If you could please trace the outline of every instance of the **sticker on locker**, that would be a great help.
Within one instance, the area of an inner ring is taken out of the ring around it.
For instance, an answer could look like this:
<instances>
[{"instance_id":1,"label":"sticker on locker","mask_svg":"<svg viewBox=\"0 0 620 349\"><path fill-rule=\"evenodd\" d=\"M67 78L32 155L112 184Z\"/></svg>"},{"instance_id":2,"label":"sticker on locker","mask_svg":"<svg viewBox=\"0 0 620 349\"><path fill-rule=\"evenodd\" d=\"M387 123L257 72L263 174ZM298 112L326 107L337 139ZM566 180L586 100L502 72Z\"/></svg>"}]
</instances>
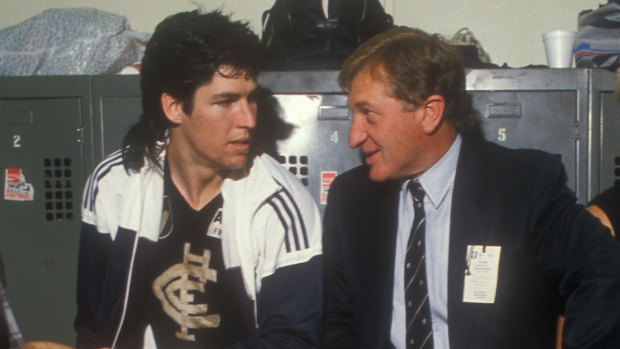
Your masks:
<instances>
[{"instance_id":1,"label":"sticker on locker","mask_svg":"<svg viewBox=\"0 0 620 349\"><path fill-rule=\"evenodd\" d=\"M331 185L337 175L337 171L321 171L321 176L320 197L320 201L321 205L325 205L327 204L328 192Z\"/></svg>"},{"instance_id":2,"label":"sticker on locker","mask_svg":"<svg viewBox=\"0 0 620 349\"><path fill-rule=\"evenodd\" d=\"M5 169L5 181L4 198L5 200L20 201L34 201L34 189L32 184L26 182L26 179L21 169Z\"/></svg>"}]
</instances>

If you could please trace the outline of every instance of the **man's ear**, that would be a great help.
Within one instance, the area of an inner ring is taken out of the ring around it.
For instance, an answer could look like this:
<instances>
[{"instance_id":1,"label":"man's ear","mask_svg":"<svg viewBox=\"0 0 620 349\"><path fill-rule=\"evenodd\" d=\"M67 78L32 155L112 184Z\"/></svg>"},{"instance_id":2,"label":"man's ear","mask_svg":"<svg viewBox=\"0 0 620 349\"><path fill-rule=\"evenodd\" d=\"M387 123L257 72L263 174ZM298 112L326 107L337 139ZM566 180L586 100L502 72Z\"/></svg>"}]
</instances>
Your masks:
<instances>
[{"instance_id":1,"label":"man's ear","mask_svg":"<svg viewBox=\"0 0 620 349\"><path fill-rule=\"evenodd\" d=\"M179 124L182 120L184 113L182 107L182 102L170 95L166 93L162 93L161 98L161 105L165 115L172 123Z\"/></svg>"},{"instance_id":2,"label":"man's ear","mask_svg":"<svg viewBox=\"0 0 620 349\"><path fill-rule=\"evenodd\" d=\"M443 115L445 107L445 99L440 95L430 95L424 102L422 106L424 113L422 123L422 130L427 134L431 134L438 130L443 120Z\"/></svg>"}]
</instances>

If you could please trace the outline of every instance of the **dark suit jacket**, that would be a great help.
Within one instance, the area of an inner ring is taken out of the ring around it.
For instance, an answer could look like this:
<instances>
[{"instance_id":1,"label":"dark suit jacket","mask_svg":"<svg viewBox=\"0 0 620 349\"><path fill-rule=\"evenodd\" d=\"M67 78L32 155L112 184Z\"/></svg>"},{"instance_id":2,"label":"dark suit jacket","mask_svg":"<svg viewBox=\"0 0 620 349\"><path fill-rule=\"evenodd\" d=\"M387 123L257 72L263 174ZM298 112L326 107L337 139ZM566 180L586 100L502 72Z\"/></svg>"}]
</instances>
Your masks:
<instances>
[{"instance_id":1,"label":"dark suit jacket","mask_svg":"<svg viewBox=\"0 0 620 349\"><path fill-rule=\"evenodd\" d=\"M564 344L568 347L591 348L620 348L620 245L598 221L577 204L575 195L566 185L566 176L560 160L551 154L532 150L510 150L488 142L464 139L458 162L452 201L448 276L448 322L450 348L554 348L557 314L565 311L566 319ZM361 166L339 176L331 187L325 217L324 249L326 300L324 348L390 348L390 335L394 260L396 240L399 182L374 183L368 179L368 168ZM497 245L502 246L495 303L491 304L462 303L467 245Z\"/></svg>"}]
</instances>

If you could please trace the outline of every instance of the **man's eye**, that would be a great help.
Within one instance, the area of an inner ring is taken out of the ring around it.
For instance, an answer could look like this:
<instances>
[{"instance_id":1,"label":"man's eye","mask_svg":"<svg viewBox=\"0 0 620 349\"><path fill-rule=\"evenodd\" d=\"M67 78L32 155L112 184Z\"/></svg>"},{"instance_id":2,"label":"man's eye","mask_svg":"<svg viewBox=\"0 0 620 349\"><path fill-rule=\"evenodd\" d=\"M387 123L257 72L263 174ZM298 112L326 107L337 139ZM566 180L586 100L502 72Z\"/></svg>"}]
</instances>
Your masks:
<instances>
[{"instance_id":1,"label":"man's eye","mask_svg":"<svg viewBox=\"0 0 620 349\"><path fill-rule=\"evenodd\" d=\"M363 113L368 123L373 124L377 121L377 114L369 110L365 110Z\"/></svg>"},{"instance_id":2,"label":"man's eye","mask_svg":"<svg viewBox=\"0 0 620 349\"><path fill-rule=\"evenodd\" d=\"M257 103L260 97L260 92L257 90L255 90L250 93L247 98L249 104L250 103Z\"/></svg>"},{"instance_id":3,"label":"man's eye","mask_svg":"<svg viewBox=\"0 0 620 349\"><path fill-rule=\"evenodd\" d=\"M235 100L229 99L223 99L225 100L220 100L215 102L215 104L220 105L229 105L235 102L233 101Z\"/></svg>"}]
</instances>

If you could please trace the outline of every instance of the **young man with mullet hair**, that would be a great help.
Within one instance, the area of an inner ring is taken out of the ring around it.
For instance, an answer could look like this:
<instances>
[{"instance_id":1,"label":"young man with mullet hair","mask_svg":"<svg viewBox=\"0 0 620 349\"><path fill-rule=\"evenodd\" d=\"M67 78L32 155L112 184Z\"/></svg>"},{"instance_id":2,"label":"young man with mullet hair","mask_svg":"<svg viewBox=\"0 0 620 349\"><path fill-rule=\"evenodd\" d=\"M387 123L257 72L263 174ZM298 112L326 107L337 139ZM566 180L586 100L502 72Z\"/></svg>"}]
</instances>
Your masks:
<instances>
[{"instance_id":1,"label":"young man with mullet hair","mask_svg":"<svg viewBox=\"0 0 620 349\"><path fill-rule=\"evenodd\" d=\"M322 301L320 215L315 203L298 180L273 159L254 148L259 91L256 80L264 53L258 39L244 23L234 22L218 12L202 14L194 11L174 14L158 25L146 48L141 68L141 82L143 113L140 120L126 135L121 149L101 162L87 181L83 198L78 284L78 312L75 322L79 348L318 348Z\"/></svg>"}]
</instances>

